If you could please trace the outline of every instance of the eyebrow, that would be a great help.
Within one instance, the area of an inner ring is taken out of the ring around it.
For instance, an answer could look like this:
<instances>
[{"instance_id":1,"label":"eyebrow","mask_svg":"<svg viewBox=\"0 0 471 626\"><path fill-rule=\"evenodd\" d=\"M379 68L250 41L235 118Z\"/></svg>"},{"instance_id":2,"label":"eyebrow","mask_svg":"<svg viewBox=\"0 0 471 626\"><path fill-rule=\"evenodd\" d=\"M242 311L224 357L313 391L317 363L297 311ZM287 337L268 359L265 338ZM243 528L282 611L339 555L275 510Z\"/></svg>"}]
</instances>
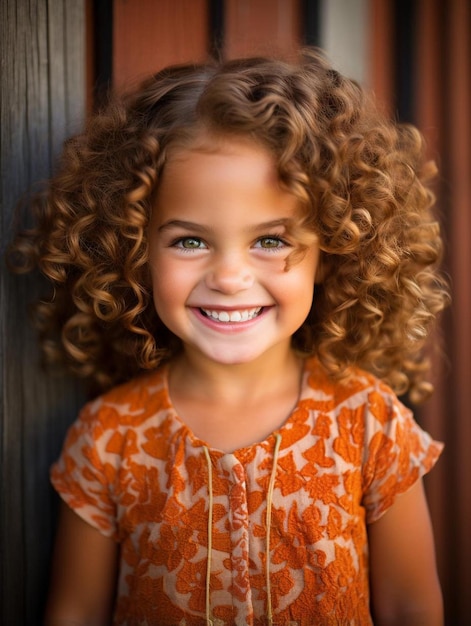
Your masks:
<instances>
[{"instance_id":1,"label":"eyebrow","mask_svg":"<svg viewBox=\"0 0 471 626\"><path fill-rule=\"evenodd\" d=\"M174 219L175 220L170 220L162 224L158 229L159 233L174 228L179 228L196 232L204 232L212 230L211 226L208 227L194 222L184 220ZM292 218L282 218L265 222L249 227L247 230L251 232L257 232L281 226L286 228L293 222Z\"/></svg>"}]
</instances>

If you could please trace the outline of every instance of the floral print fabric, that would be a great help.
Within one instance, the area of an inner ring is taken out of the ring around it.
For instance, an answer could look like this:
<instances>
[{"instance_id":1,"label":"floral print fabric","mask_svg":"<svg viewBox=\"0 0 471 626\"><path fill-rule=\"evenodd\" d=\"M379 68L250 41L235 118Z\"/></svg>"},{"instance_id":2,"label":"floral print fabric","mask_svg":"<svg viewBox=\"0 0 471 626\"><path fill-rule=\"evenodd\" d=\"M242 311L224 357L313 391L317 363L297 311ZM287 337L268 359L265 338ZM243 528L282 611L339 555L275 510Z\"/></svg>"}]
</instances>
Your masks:
<instances>
[{"instance_id":1,"label":"floral print fabric","mask_svg":"<svg viewBox=\"0 0 471 626\"><path fill-rule=\"evenodd\" d=\"M168 394L166 367L115 389L87 405L68 434L61 457L52 469L52 482L67 504L89 523L121 544L120 569L114 625L257 626L270 623L286 626L372 624L369 610L367 525L378 519L393 503L397 495L405 491L436 462L442 446L420 429L409 412L387 387L372 376L359 370L347 383L332 383L314 358L306 362L302 389L297 406L283 426L264 441L229 454L213 449L196 438L175 413Z\"/></svg>"}]
</instances>

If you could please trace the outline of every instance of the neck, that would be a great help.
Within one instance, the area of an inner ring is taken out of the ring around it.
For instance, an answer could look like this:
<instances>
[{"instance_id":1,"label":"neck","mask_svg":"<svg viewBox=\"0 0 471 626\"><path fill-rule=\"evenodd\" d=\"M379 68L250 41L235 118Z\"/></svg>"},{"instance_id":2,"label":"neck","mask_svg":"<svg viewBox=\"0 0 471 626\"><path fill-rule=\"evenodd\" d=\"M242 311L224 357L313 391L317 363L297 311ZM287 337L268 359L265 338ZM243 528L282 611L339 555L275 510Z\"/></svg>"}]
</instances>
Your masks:
<instances>
[{"instance_id":1,"label":"neck","mask_svg":"<svg viewBox=\"0 0 471 626\"><path fill-rule=\"evenodd\" d=\"M287 385L298 384L300 374L302 367L302 361L289 346L268 353L252 362L239 364L220 364L187 351L183 352L171 365L170 376L172 387L181 389L182 384L189 394L193 395L224 399L229 402L237 402L262 396Z\"/></svg>"}]
</instances>

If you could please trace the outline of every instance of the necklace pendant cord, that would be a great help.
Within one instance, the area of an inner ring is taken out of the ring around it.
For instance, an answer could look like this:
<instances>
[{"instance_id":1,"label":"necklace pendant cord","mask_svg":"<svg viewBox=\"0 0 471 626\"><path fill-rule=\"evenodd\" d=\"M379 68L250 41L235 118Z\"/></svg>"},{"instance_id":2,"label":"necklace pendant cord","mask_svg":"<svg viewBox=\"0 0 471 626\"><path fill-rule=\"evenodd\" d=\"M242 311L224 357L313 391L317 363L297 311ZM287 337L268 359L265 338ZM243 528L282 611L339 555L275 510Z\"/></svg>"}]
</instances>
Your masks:
<instances>
[{"instance_id":1,"label":"necklace pendant cord","mask_svg":"<svg viewBox=\"0 0 471 626\"><path fill-rule=\"evenodd\" d=\"M206 609L206 622L207 626L213 626L213 621L211 617L210 594L210 583L212 552L212 543L213 513L213 488L212 465L210 454L207 446L203 446L203 447L208 469L208 526L207 530L208 536L207 552L208 551L206 575L205 603Z\"/></svg>"},{"instance_id":2,"label":"necklace pendant cord","mask_svg":"<svg viewBox=\"0 0 471 626\"><path fill-rule=\"evenodd\" d=\"M282 440L281 434L277 433L275 436L275 445L273 457L273 462L267 495L266 526L266 557L265 570L267 597L267 618L268 626L273 626L273 616L271 591L270 568L270 541L272 517L273 499L273 494L275 483L280 448Z\"/></svg>"}]
</instances>

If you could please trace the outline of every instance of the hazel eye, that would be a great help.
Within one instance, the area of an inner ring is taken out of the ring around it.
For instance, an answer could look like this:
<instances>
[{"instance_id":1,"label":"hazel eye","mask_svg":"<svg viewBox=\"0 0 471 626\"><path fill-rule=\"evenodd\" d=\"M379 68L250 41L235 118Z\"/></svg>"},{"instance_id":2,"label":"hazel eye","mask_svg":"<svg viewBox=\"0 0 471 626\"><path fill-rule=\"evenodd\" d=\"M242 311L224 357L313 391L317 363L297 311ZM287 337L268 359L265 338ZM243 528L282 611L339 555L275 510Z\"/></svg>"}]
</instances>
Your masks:
<instances>
[{"instance_id":1,"label":"hazel eye","mask_svg":"<svg viewBox=\"0 0 471 626\"><path fill-rule=\"evenodd\" d=\"M278 237L270 236L272 237L262 237L257 241L256 246L264 249L275 250L286 247L288 244L282 239Z\"/></svg>"},{"instance_id":2,"label":"hazel eye","mask_svg":"<svg viewBox=\"0 0 471 626\"><path fill-rule=\"evenodd\" d=\"M179 239L173 243L174 246L180 248L187 250L192 250L203 249L207 247L202 240L198 238L194 237L185 237Z\"/></svg>"}]
</instances>

